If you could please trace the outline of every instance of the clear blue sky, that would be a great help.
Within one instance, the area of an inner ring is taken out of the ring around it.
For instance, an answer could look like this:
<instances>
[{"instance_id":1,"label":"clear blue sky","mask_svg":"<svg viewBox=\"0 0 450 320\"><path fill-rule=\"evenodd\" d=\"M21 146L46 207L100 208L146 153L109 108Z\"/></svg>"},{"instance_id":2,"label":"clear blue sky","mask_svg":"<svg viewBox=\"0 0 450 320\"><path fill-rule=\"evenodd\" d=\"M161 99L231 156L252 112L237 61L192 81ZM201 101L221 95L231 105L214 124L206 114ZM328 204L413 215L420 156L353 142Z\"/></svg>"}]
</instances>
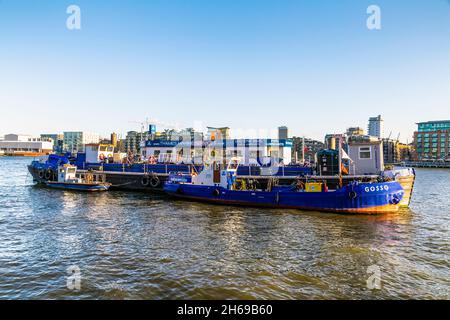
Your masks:
<instances>
[{"instance_id":1,"label":"clear blue sky","mask_svg":"<svg viewBox=\"0 0 450 320\"><path fill-rule=\"evenodd\" d=\"M107 134L112 131L124 133L129 129L139 129L139 125L131 122L151 118L192 127L197 120L205 125L249 129L268 129L287 124L293 134L322 139L326 133L343 131L349 126L367 126L367 118L381 114L385 119L386 131L410 140L417 121L450 118L450 4L449 0L384 1L378 0L306 1L222 0L46 1L0 0L0 134L13 132L35 134L68 130L85 130ZM380 5L382 12L382 31L371 31L366 28L366 9L371 4ZM66 27L66 9L71 3L81 7L81 31L69 31Z\"/></svg>"}]
</instances>

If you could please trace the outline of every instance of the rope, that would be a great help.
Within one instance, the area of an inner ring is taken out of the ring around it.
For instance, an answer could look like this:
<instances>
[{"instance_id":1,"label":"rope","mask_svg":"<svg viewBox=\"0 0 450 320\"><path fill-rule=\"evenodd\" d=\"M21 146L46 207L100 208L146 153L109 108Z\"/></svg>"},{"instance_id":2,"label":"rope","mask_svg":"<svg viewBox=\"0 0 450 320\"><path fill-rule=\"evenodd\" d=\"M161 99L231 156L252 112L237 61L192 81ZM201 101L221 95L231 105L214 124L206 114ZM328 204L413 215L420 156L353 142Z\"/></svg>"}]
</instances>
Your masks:
<instances>
[{"instance_id":1,"label":"rope","mask_svg":"<svg viewBox=\"0 0 450 320\"><path fill-rule=\"evenodd\" d=\"M126 183L116 185L112 185L112 187L119 187L131 184L139 181L137 180L133 180L135 181L130 181Z\"/></svg>"}]
</instances>

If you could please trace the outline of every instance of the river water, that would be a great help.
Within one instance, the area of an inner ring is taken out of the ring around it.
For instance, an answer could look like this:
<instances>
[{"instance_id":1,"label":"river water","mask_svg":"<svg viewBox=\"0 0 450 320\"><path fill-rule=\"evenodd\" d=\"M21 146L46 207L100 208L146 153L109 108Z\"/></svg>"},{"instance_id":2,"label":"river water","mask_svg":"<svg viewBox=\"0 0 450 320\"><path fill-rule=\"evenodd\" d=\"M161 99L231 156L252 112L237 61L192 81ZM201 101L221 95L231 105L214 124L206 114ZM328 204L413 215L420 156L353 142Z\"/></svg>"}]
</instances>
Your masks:
<instances>
[{"instance_id":1,"label":"river water","mask_svg":"<svg viewBox=\"0 0 450 320\"><path fill-rule=\"evenodd\" d=\"M127 192L111 192L100 194L86 194L53 190L34 186L26 167L31 159L0 158L0 299L382 299L389 298L450 299L450 170L418 169L411 209L394 214L376 216L327 214L307 211L258 209L211 205L168 199L161 195Z\"/></svg>"}]
</instances>

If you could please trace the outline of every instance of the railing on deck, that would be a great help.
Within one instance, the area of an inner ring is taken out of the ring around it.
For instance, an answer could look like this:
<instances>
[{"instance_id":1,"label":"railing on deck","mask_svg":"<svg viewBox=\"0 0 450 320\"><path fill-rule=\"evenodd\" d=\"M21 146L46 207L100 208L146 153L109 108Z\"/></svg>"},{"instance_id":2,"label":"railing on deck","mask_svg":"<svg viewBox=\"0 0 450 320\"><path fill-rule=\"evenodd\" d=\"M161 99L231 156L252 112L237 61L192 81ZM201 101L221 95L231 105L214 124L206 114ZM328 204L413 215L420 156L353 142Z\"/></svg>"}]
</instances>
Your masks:
<instances>
[{"instance_id":1,"label":"railing on deck","mask_svg":"<svg viewBox=\"0 0 450 320\"><path fill-rule=\"evenodd\" d=\"M409 161L407 162L402 162L386 164L387 165L391 165L407 167L426 168L450 168L450 162L446 161L445 162L437 161L421 161L423 162L417 161Z\"/></svg>"},{"instance_id":2,"label":"railing on deck","mask_svg":"<svg viewBox=\"0 0 450 320\"><path fill-rule=\"evenodd\" d=\"M98 170L101 166L105 172L120 172L127 173L125 172L138 173L150 173L163 174L167 175L171 172L191 173L195 167L196 172L201 172L204 166L198 165L185 164L180 165L174 164L102 164L104 165L96 164L88 164L80 168L78 168L87 170L91 169ZM310 175L313 173L311 168L307 167L297 166L264 167L254 166L239 166L237 174L240 176L251 176L270 175L282 177L286 177Z\"/></svg>"}]
</instances>

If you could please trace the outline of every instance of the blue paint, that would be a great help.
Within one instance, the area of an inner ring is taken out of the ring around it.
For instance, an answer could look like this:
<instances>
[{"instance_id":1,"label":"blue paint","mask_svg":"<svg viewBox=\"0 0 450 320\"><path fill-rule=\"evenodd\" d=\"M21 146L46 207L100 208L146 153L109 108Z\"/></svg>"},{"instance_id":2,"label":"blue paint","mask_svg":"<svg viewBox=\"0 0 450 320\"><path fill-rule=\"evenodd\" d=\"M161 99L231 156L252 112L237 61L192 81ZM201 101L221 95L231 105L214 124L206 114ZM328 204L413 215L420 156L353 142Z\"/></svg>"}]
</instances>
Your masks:
<instances>
[{"instance_id":1,"label":"blue paint","mask_svg":"<svg viewBox=\"0 0 450 320\"><path fill-rule=\"evenodd\" d=\"M353 183L333 192L312 192L296 191L289 187L279 187L270 191L243 191L229 190L223 187L185 184L167 182L164 187L164 191L170 195L183 198L222 204L232 204L254 206L262 206L276 208L289 208L339 212L366 213L372 213L379 212L381 208L391 207L389 210L394 211L398 210L398 204L401 200L405 191L398 182L370 183Z\"/></svg>"},{"instance_id":2,"label":"blue paint","mask_svg":"<svg viewBox=\"0 0 450 320\"><path fill-rule=\"evenodd\" d=\"M39 170L45 170L43 171L50 169L57 170L58 166L70 163L68 157L64 156L60 156L52 154L51 154L45 162L36 161L32 161L31 166L36 169Z\"/></svg>"}]
</instances>

